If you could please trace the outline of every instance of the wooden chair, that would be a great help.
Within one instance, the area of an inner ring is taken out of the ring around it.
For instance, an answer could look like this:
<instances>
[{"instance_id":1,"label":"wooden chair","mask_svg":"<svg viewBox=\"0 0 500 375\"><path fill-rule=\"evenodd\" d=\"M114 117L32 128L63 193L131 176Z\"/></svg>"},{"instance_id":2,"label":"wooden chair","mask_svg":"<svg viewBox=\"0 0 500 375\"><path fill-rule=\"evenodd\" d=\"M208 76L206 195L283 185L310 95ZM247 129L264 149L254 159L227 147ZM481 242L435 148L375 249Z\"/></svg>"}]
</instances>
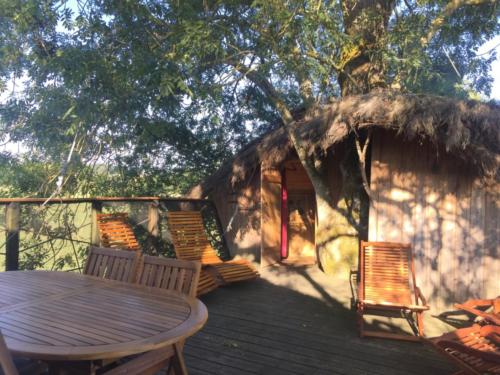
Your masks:
<instances>
[{"instance_id":1,"label":"wooden chair","mask_svg":"<svg viewBox=\"0 0 500 375\"><path fill-rule=\"evenodd\" d=\"M127 282L135 282L140 261L140 253L110 248L89 247L89 249L88 255L84 270L84 274L112 280Z\"/></svg>"},{"instance_id":2,"label":"wooden chair","mask_svg":"<svg viewBox=\"0 0 500 375\"><path fill-rule=\"evenodd\" d=\"M119 212L121 213L97 214L97 222L102 247L113 248L117 248L135 251L139 251L140 247L129 221L127 213Z\"/></svg>"},{"instance_id":3,"label":"wooden chair","mask_svg":"<svg viewBox=\"0 0 500 375\"><path fill-rule=\"evenodd\" d=\"M164 368L169 367L166 374L171 374L171 368L175 375L187 375L188 373L182 353L182 343L176 343L176 344L148 352L131 359L124 363L112 369L100 373L103 375L152 375L156 374Z\"/></svg>"},{"instance_id":4,"label":"wooden chair","mask_svg":"<svg viewBox=\"0 0 500 375\"><path fill-rule=\"evenodd\" d=\"M369 330L364 329L364 315L377 314L391 312L401 312L407 316L413 324L413 314L416 314L416 328L412 325L413 329L418 336L423 336L424 332L423 321L423 311L430 309L420 290L416 285L413 256L411 246L407 244L382 242L362 242L360 248L357 306L358 323L361 337L369 336L374 337L399 339L403 340L416 341L417 337L407 335Z\"/></svg>"},{"instance_id":5,"label":"wooden chair","mask_svg":"<svg viewBox=\"0 0 500 375\"><path fill-rule=\"evenodd\" d=\"M177 291L179 293L188 295L195 298L198 285L201 267L200 262L187 261L144 255L142 264L137 281L138 283L145 286Z\"/></svg>"},{"instance_id":6,"label":"wooden chair","mask_svg":"<svg viewBox=\"0 0 500 375\"><path fill-rule=\"evenodd\" d=\"M202 266L206 269L209 267L215 270L225 284L252 279L254 279L260 275L248 260L242 259L226 261L221 260L211 245L206 233L201 214L199 211L169 211L167 215L168 224L174 246L175 252L178 259L201 261Z\"/></svg>"},{"instance_id":7,"label":"wooden chair","mask_svg":"<svg viewBox=\"0 0 500 375\"><path fill-rule=\"evenodd\" d=\"M18 360L14 361L9 351L4 338L0 330L0 374L5 375L29 375L41 374L46 371L46 366L40 364L40 363L28 360Z\"/></svg>"},{"instance_id":8,"label":"wooden chair","mask_svg":"<svg viewBox=\"0 0 500 375\"><path fill-rule=\"evenodd\" d=\"M150 256L144 255L142 265L136 282L145 286L170 290L193 297L196 296L197 289L201 268L201 264L198 262L188 261ZM143 354L129 360L123 364L115 368L103 373L106 375L155 374L162 369L166 367L171 366L176 374L187 374L182 352L184 342L179 343Z\"/></svg>"},{"instance_id":9,"label":"wooden chair","mask_svg":"<svg viewBox=\"0 0 500 375\"><path fill-rule=\"evenodd\" d=\"M471 375L500 374L500 327L493 325L480 326L476 324L470 327L459 329L453 332L444 334L443 336L424 340L431 344L442 354L457 365L461 370L454 375Z\"/></svg>"},{"instance_id":10,"label":"wooden chair","mask_svg":"<svg viewBox=\"0 0 500 375\"><path fill-rule=\"evenodd\" d=\"M498 326L500 325L500 296L494 299L479 299L469 300L462 304L455 304L455 308L465 311L478 317L482 319L486 323L494 324Z\"/></svg>"},{"instance_id":11,"label":"wooden chair","mask_svg":"<svg viewBox=\"0 0 500 375\"><path fill-rule=\"evenodd\" d=\"M140 250L139 246L129 222L127 213L114 213L112 214L98 214L97 219L99 225L100 236L102 245L108 247L120 247L120 244L124 244L131 250ZM198 285L197 295L200 296L216 289L218 286L215 276L210 272L206 270L202 270ZM102 226L99 222L103 222Z\"/></svg>"}]
</instances>

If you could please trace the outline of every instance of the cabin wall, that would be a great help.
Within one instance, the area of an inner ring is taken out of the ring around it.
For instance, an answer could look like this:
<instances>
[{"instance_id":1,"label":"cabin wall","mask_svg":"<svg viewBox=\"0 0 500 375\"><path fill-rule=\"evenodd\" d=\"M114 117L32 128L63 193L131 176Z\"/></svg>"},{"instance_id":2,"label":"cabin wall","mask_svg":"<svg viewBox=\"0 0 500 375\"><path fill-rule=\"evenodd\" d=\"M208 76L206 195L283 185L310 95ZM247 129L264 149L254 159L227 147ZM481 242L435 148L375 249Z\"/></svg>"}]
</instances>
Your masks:
<instances>
[{"instance_id":1,"label":"cabin wall","mask_svg":"<svg viewBox=\"0 0 500 375\"><path fill-rule=\"evenodd\" d=\"M215 203L221 222L224 232L225 239L232 257L237 256L241 256L255 262L260 262L260 251L261 243L260 226L261 222L260 203L260 169L258 166L253 173L250 181L234 189L228 184L221 185L211 196Z\"/></svg>"},{"instance_id":2,"label":"cabin wall","mask_svg":"<svg viewBox=\"0 0 500 375\"><path fill-rule=\"evenodd\" d=\"M483 188L473 174L474 167L465 165L463 160L451 156L442 149L438 150L427 142L422 145L417 142L402 141L391 133L375 133L372 145L371 185L374 195L369 217L369 240L374 241L387 241L408 242L413 245L415 257L417 282L434 311L450 310L453 303L472 298L492 298L500 294L500 262L498 251L498 241L499 185Z\"/></svg>"}]
</instances>

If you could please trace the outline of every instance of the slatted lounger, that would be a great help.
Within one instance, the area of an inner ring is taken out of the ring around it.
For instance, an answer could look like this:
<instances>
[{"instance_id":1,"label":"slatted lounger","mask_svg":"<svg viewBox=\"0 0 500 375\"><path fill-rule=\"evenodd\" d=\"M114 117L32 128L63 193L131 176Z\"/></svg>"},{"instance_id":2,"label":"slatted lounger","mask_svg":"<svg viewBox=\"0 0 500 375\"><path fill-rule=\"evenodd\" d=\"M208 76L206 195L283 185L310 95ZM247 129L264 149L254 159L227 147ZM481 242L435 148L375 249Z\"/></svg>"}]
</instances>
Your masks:
<instances>
[{"instance_id":1,"label":"slatted lounger","mask_svg":"<svg viewBox=\"0 0 500 375\"><path fill-rule=\"evenodd\" d=\"M214 269L221 278L223 283L231 283L240 281L253 279L259 276L257 271L250 262L244 259L225 261L221 260L211 245L206 233L201 214L199 211L171 211L167 213L168 224L177 258L187 260L193 260L200 261L205 268L209 267Z\"/></svg>"},{"instance_id":2,"label":"slatted lounger","mask_svg":"<svg viewBox=\"0 0 500 375\"><path fill-rule=\"evenodd\" d=\"M367 336L415 341L419 340L417 337L393 333L366 330L363 316L372 313L396 311L416 316L417 332L419 336L423 336L424 331L423 324L423 311L430 309L416 284L411 245L407 244L380 242L366 242L362 241L360 249L360 262L358 282L358 298L357 305L358 323L361 337Z\"/></svg>"},{"instance_id":3,"label":"slatted lounger","mask_svg":"<svg viewBox=\"0 0 500 375\"><path fill-rule=\"evenodd\" d=\"M127 250L140 251L140 247L134 233L132 228L129 223L128 214L120 212L121 213L97 214L97 222L100 235L101 246L109 248L118 248Z\"/></svg>"},{"instance_id":4,"label":"slatted lounger","mask_svg":"<svg viewBox=\"0 0 500 375\"><path fill-rule=\"evenodd\" d=\"M438 351L462 369L454 375L471 375L500 374L500 326L492 325L481 326L476 324L471 327L459 329L453 332L447 333L439 337L428 339L426 341L433 345Z\"/></svg>"},{"instance_id":5,"label":"slatted lounger","mask_svg":"<svg viewBox=\"0 0 500 375\"><path fill-rule=\"evenodd\" d=\"M114 248L124 248L131 250L136 250L140 252L140 247L128 219L128 214L119 212L118 213L106 214L98 214L97 217L98 227L100 232L101 244L103 246ZM214 290L218 287L215 277L208 271L202 269L199 279L197 290L197 295L199 296Z\"/></svg>"}]
</instances>

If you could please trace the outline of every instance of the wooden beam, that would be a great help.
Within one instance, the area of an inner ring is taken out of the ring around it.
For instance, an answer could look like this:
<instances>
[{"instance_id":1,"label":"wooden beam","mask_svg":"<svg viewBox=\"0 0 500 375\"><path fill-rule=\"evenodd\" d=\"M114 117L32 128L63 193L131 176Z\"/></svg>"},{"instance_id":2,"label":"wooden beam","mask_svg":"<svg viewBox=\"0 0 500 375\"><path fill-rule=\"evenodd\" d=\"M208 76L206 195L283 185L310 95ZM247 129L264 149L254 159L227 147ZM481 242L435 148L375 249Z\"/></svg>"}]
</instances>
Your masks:
<instances>
[{"instance_id":1,"label":"wooden beam","mask_svg":"<svg viewBox=\"0 0 500 375\"><path fill-rule=\"evenodd\" d=\"M227 242L225 229L221 222L217 207L213 201L208 202L212 208L214 214L215 222L218 231L221 235L221 242L224 253L225 254L221 254L224 259L224 260L228 260L232 258L232 254L231 253Z\"/></svg>"},{"instance_id":2,"label":"wooden beam","mask_svg":"<svg viewBox=\"0 0 500 375\"><path fill-rule=\"evenodd\" d=\"M20 221L20 207L19 203L10 203L6 208L5 216L6 218L6 251L5 270L8 271L19 270L19 243Z\"/></svg>"},{"instance_id":3,"label":"wooden beam","mask_svg":"<svg viewBox=\"0 0 500 375\"><path fill-rule=\"evenodd\" d=\"M151 202L155 201L164 202L207 202L210 200L202 199L183 198L141 197L89 197L87 198L53 198L49 200L46 198L0 198L0 205L6 205L12 203L48 204L75 203L89 203L97 201L104 202L140 202L147 201Z\"/></svg>"},{"instance_id":4,"label":"wooden beam","mask_svg":"<svg viewBox=\"0 0 500 375\"><path fill-rule=\"evenodd\" d=\"M159 201L148 204L148 226L147 224L148 235L146 243L146 248L150 254L160 254L160 224Z\"/></svg>"},{"instance_id":5,"label":"wooden beam","mask_svg":"<svg viewBox=\"0 0 500 375\"><path fill-rule=\"evenodd\" d=\"M150 235L154 237L158 237L159 235L159 221L160 217L159 212L159 204L156 200L156 202L153 202L148 205L148 231Z\"/></svg>"}]
</instances>

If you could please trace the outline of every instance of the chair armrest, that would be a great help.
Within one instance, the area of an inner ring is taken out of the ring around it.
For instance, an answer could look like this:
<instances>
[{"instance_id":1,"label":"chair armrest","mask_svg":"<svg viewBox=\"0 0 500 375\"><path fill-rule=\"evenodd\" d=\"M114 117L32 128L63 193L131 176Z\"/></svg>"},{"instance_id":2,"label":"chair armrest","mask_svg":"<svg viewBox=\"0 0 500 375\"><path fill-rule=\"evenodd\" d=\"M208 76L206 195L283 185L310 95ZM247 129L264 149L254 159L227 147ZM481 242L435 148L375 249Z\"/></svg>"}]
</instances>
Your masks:
<instances>
[{"instance_id":1,"label":"chair armrest","mask_svg":"<svg viewBox=\"0 0 500 375\"><path fill-rule=\"evenodd\" d=\"M492 306L493 304L493 300L491 299L470 299L472 300L468 300L461 304L455 304L455 307L459 308L464 307L473 308L475 309L479 307L483 307L487 308Z\"/></svg>"},{"instance_id":2,"label":"chair armrest","mask_svg":"<svg viewBox=\"0 0 500 375\"><path fill-rule=\"evenodd\" d=\"M417 292L417 296L418 298L416 302L417 302L418 305L418 300L419 298L423 306L428 306L426 298L425 298L420 289L417 285L415 288Z\"/></svg>"},{"instance_id":3,"label":"chair armrest","mask_svg":"<svg viewBox=\"0 0 500 375\"><path fill-rule=\"evenodd\" d=\"M490 313L477 309L476 307L492 307L492 301L488 304L482 303L484 304L476 304L477 300L469 301L463 304L454 304L455 308L462 310L482 318L485 320L500 326L500 317L497 317L494 312Z\"/></svg>"},{"instance_id":4,"label":"chair armrest","mask_svg":"<svg viewBox=\"0 0 500 375\"><path fill-rule=\"evenodd\" d=\"M403 309L415 311L424 311L429 309L429 306L425 305L426 306L418 305L404 304L388 302L382 301L384 302L379 302L371 300L364 299L357 302L360 304L368 308L385 310L386 309Z\"/></svg>"}]
</instances>

